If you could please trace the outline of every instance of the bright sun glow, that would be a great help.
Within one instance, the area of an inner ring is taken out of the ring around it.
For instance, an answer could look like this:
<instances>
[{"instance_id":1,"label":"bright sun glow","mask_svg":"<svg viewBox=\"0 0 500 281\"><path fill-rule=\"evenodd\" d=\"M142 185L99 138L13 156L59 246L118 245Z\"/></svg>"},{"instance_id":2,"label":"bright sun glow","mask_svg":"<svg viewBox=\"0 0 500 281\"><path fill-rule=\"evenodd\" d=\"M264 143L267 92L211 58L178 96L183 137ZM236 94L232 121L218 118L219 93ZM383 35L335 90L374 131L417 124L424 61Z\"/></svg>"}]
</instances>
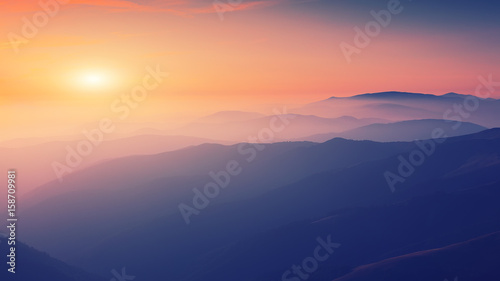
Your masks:
<instances>
[{"instance_id":1,"label":"bright sun glow","mask_svg":"<svg viewBox=\"0 0 500 281\"><path fill-rule=\"evenodd\" d=\"M90 72L86 73L82 73L80 81L82 86L90 88L101 89L109 85L110 81L109 76L108 78L106 74L97 72Z\"/></svg>"},{"instance_id":2,"label":"bright sun glow","mask_svg":"<svg viewBox=\"0 0 500 281\"><path fill-rule=\"evenodd\" d=\"M83 78L83 82L88 85L91 86L97 86L101 85L105 82L105 78L102 74L94 73L89 73L91 74L86 74Z\"/></svg>"},{"instance_id":3,"label":"bright sun glow","mask_svg":"<svg viewBox=\"0 0 500 281\"><path fill-rule=\"evenodd\" d=\"M100 70L102 71L96 70L91 70L87 71L82 71L73 75L74 86L83 91L102 92L106 92L113 89L116 85L115 86L116 82L112 74L107 72Z\"/></svg>"},{"instance_id":4,"label":"bright sun glow","mask_svg":"<svg viewBox=\"0 0 500 281\"><path fill-rule=\"evenodd\" d=\"M59 81L64 82L59 84L71 94L80 94L89 97L100 97L115 94L126 89L130 82L130 75L123 71L121 67L97 64L92 66L84 65L79 65L75 63L72 66L73 69L60 74Z\"/></svg>"}]
</instances>

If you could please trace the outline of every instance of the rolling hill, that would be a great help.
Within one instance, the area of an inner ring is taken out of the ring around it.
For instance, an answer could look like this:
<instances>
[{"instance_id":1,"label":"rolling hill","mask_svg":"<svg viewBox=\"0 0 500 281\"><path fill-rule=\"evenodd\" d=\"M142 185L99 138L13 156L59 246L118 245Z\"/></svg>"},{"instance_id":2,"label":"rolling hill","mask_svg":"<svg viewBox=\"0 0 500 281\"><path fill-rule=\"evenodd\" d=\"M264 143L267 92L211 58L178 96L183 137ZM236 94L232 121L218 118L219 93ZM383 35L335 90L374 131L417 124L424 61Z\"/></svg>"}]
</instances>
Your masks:
<instances>
[{"instance_id":1,"label":"rolling hill","mask_svg":"<svg viewBox=\"0 0 500 281\"><path fill-rule=\"evenodd\" d=\"M369 140L383 142L408 141L431 139L434 129L442 129L447 137L452 137L477 133L487 129L487 128L471 123L463 122L457 127L455 127L455 122L445 121L447 120L424 119L426 120L414 120L383 124L373 124L350 130L339 133L318 134L300 139L306 141L323 142L336 137L357 140Z\"/></svg>"}]
</instances>

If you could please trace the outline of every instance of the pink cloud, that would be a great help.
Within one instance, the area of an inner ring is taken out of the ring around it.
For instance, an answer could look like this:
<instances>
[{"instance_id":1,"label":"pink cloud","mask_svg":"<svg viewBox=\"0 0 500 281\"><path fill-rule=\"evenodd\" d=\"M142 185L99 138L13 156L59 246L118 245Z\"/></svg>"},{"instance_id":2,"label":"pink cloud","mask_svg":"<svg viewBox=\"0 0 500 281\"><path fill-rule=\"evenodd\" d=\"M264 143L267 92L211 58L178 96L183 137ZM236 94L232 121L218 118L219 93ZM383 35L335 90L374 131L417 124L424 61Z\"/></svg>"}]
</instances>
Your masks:
<instances>
[{"instance_id":1,"label":"pink cloud","mask_svg":"<svg viewBox=\"0 0 500 281\"><path fill-rule=\"evenodd\" d=\"M161 7L154 5L143 5L129 1L121 0L72 0L69 5L85 5L105 8L113 12L127 12L131 11L138 12L165 12L177 14L181 15L185 15L186 13L181 11L165 7Z\"/></svg>"},{"instance_id":2,"label":"pink cloud","mask_svg":"<svg viewBox=\"0 0 500 281\"><path fill-rule=\"evenodd\" d=\"M144 3L139 3L138 1L122 0L60 0L60 8L64 9L82 6L88 6L106 10L110 12L140 12L169 13L184 16L199 14L217 13L218 11L215 5L216 0L150 0ZM230 0L217 0L219 4L219 9L224 8L228 11L238 11L262 8L295 1L316 1L314 0L243 0L239 3L230 3L236 1ZM24 13L40 11L42 9L39 4L39 0L26 0L22 1L16 1L0 3L0 10L5 13ZM54 3L59 0L52 0L51 3ZM48 0L43 2L48 3Z\"/></svg>"},{"instance_id":3,"label":"pink cloud","mask_svg":"<svg viewBox=\"0 0 500 281\"><path fill-rule=\"evenodd\" d=\"M271 0L249 1L243 1L239 4L233 5L229 5L229 1L219 0L222 5L226 5L230 7L230 11L239 11L259 8L273 6L282 3L287 2L287 0ZM217 12L216 8L212 5L208 7L202 7L190 9L190 12L194 14L209 13L213 13Z\"/></svg>"},{"instance_id":4,"label":"pink cloud","mask_svg":"<svg viewBox=\"0 0 500 281\"><path fill-rule=\"evenodd\" d=\"M160 0L152 1L147 4L140 4L135 2L123 0L73 0L69 2L73 5L87 5L105 8L113 12L163 12L172 13L180 15L187 15L211 13L216 13L217 11L213 4L215 1L208 1L168 0ZM293 1L294 0L243 0L238 4L230 4L230 0L219 0L219 2L230 7L230 11L238 11L266 7L273 6L282 3Z\"/></svg>"}]
</instances>

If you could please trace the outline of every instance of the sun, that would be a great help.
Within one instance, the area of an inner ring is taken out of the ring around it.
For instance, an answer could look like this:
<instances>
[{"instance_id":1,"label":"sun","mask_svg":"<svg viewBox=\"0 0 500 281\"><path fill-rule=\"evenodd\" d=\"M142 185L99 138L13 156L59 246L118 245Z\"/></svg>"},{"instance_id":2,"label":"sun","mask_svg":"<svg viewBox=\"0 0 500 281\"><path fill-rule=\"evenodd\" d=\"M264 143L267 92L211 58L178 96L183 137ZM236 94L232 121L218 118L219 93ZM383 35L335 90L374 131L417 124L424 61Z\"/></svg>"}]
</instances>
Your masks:
<instances>
[{"instance_id":1,"label":"sun","mask_svg":"<svg viewBox=\"0 0 500 281\"><path fill-rule=\"evenodd\" d=\"M127 74L122 68L113 66L99 65L90 66L86 65L72 65L69 69L59 75L58 83L70 94L84 95L90 97L99 97L116 94L118 93L128 85L129 79Z\"/></svg>"},{"instance_id":2,"label":"sun","mask_svg":"<svg viewBox=\"0 0 500 281\"><path fill-rule=\"evenodd\" d=\"M91 71L93 72L84 72L79 75L79 82L80 86L89 89L97 89L95 90L103 89L109 86L111 82L109 75L103 72L95 71Z\"/></svg>"},{"instance_id":3,"label":"sun","mask_svg":"<svg viewBox=\"0 0 500 281\"><path fill-rule=\"evenodd\" d=\"M110 92L117 87L116 74L115 76L113 72L104 70L105 69L99 70L94 69L90 70L84 70L76 71L73 75L72 81L73 87L77 90L85 92L104 93Z\"/></svg>"},{"instance_id":4,"label":"sun","mask_svg":"<svg viewBox=\"0 0 500 281\"><path fill-rule=\"evenodd\" d=\"M104 84L105 84L106 81L105 76L100 73L87 73L89 74L85 74L82 78L82 81L85 85L90 86L100 86Z\"/></svg>"}]
</instances>

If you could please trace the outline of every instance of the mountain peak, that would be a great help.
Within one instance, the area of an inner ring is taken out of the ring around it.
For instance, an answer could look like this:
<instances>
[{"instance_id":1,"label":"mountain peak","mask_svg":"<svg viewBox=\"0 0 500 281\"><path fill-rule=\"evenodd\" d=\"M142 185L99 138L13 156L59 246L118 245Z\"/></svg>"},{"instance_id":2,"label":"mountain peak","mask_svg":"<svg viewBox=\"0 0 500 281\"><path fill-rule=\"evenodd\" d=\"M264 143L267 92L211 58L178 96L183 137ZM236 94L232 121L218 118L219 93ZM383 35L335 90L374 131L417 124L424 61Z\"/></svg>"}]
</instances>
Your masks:
<instances>
[{"instance_id":1,"label":"mountain peak","mask_svg":"<svg viewBox=\"0 0 500 281\"><path fill-rule=\"evenodd\" d=\"M377 98L386 99L391 98L396 99L419 98L437 98L441 97L452 98L460 98L468 96L468 95L459 94L454 92L450 92L443 95L426 94L420 93L407 92L393 91L387 91L383 92L378 92L361 94L348 97L338 97L332 96L326 100L343 99L343 98L350 99L373 99Z\"/></svg>"},{"instance_id":2,"label":"mountain peak","mask_svg":"<svg viewBox=\"0 0 500 281\"><path fill-rule=\"evenodd\" d=\"M352 98L415 98L436 97L435 95L429 94L416 93L406 92L392 91L388 91L386 92L382 92L370 93L362 94L351 97Z\"/></svg>"},{"instance_id":3,"label":"mountain peak","mask_svg":"<svg viewBox=\"0 0 500 281\"><path fill-rule=\"evenodd\" d=\"M455 97L464 96L462 95L454 92L450 92L445 94L444 93L443 97Z\"/></svg>"},{"instance_id":4,"label":"mountain peak","mask_svg":"<svg viewBox=\"0 0 500 281\"><path fill-rule=\"evenodd\" d=\"M333 96L327 99L329 100L340 99L359 99L392 98L411 98L438 97L435 95L430 94L414 93L410 92L390 91L387 91L383 92L378 92L361 94L348 97L337 97Z\"/></svg>"}]
</instances>

